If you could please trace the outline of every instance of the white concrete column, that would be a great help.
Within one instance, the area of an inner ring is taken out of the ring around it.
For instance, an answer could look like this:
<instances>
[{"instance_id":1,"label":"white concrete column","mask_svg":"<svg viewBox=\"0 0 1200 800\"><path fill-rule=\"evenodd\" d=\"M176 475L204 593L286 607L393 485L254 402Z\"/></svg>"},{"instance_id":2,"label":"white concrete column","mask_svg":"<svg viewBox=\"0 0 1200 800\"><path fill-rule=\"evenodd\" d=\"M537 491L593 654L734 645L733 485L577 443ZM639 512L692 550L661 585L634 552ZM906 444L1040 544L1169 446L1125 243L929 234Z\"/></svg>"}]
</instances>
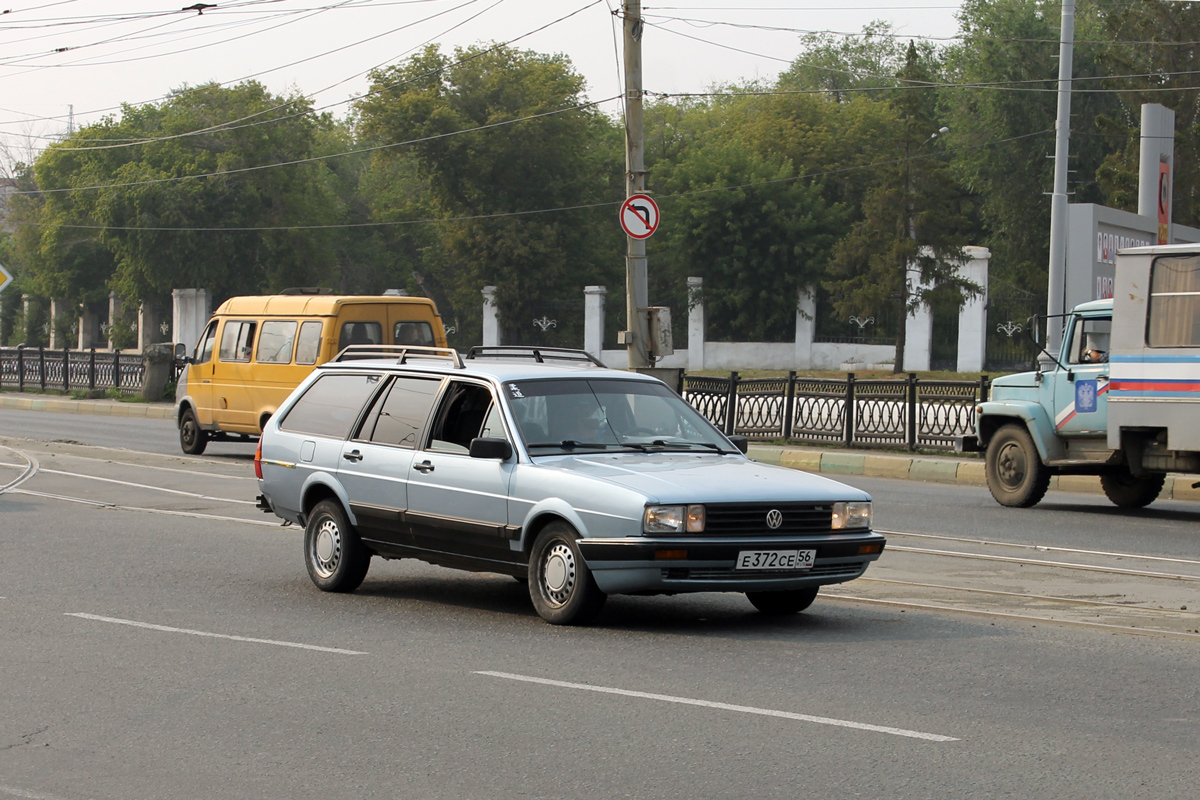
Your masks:
<instances>
[{"instance_id":1,"label":"white concrete column","mask_svg":"<svg viewBox=\"0 0 1200 800\"><path fill-rule=\"evenodd\" d=\"M930 367L932 340L933 317L931 308L926 303L922 303L906 316L905 323L906 327L903 371L928 371ZM914 263L909 265L907 277L910 294L930 288L921 279L919 266Z\"/></svg>"},{"instance_id":2,"label":"white concrete column","mask_svg":"<svg viewBox=\"0 0 1200 800\"><path fill-rule=\"evenodd\" d=\"M959 268L959 274L984 288L982 294L965 300L960 310L958 339L957 372L983 372L986 354L987 323L988 275L990 255L989 248L970 246L963 248L969 259Z\"/></svg>"},{"instance_id":3,"label":"white concrete column","mask_svg":"<svg viewBox=\"0 0 1200 800\"><path fill-rule=\"evenodd\" d=\"M172 343L183 343L190 350L198 341L211 315L211 303L207 289L177 289L172 291Z\"/></svg>"},{"instance_id":4,"label":"white concrete column","mask_svg":"<svg viewBox=\"0 0 1200 800\"><path fill-rule=\"evenodd\" d=\"M160 342L162 335L159 329L161 322L159 310L155 305L149 302L144 302L139 306L138 317L138 351L145 353L148 345Z\"/></svg>"},{"instance_id":5,"label":"white concrete column","mask_svg":"<svg viewBox=\"0 0 1200 800\"><path fill-rule=\"evenodd\" d=\"M84 304L79 318L77 346L79 350L85 350L101 345L100 322L100 316L94 304Z\"/></svg>"},{"instance_id":6,"label":"white concrete column","mask_svg":"<svg viewBox=\"0 0 1200 800\"><path fill-rule=\"evenodd\" d=\"M109 299L108 324L108 334L107 349L112 350L116 350L112 337L114 325L122 318L124 311L124 306L123 299L118 296L115 292L110 292Z\"/></svg>"},{"instance_id":7,"label":"white concrete column","mask_svg":"<svg viewBox=\"0 0 1200 800\"><path fill-rule=\"evenodd\" d=\"M483 302L483 313L482 336L484 346L500 346L500 330L498 310L495 303L496 286L486 286L482 288Z\"/></svg>"},{"instance_id":8,"label":"white concrete column","mask_svg":"<svg viewBox=\"0 0 1200 800\"><path fill-rule=\"evenodd\" d=\"M1141 105L1138 202L1138 214L1147 218L1159 227L1159 202L1164 204L1166 229L1158 232L1159 243L1171 243L1170 228L1172 214L1173 170L1175 119L1175 112L1159 103ZM1161 175L1165 165L1166 175Z\"/></svg>"},{"instance_id":9,"label":"white concrete column","mask_svg":"<svg viewBox=\"0 0 1200 800\"><path fill-rule=\"evenodd\" d=\"M796 370L807 370L812 368L812 349L815 337L816 323L816 309L815 294L811 287L805 287L798 290L795 330L795 353L794 357Z\"/></svg>"},{"instance_id":10,"label":"white concrete column","mask_svg":"<svg viewBox=\"0 0 1200 800\"><path fill-rule=\"evenodd\" d=\"M74 305L62 299L51 299L50 316L49 349L61 349L69 347L72 343L70 337L60 332L60 328L66 326L74 317Z\"/></svg>"},{"instance_id":11,"label":"white concrete column","mask_svg":"<svg viewBox=\"0 0 1200 800\"><path fill-rule=\"evenodd\" d=\"M688 352L687 369L693 371L704 370L705 330L705 321L703 299L703 277L687 277L687 289L689 316L688 329Z\"/></svg>"},{"instance_id":12,"label":"white concrete column","mask_svg":"<svg viewBox=\"0 0 1200 800\"><path fill-rule=\"evenodd\" d=\"M604 331L606 298L607 290L605 286L585 286L584 350L598 359L601 358L604 339Z\"/></svg>"}]
</instances>

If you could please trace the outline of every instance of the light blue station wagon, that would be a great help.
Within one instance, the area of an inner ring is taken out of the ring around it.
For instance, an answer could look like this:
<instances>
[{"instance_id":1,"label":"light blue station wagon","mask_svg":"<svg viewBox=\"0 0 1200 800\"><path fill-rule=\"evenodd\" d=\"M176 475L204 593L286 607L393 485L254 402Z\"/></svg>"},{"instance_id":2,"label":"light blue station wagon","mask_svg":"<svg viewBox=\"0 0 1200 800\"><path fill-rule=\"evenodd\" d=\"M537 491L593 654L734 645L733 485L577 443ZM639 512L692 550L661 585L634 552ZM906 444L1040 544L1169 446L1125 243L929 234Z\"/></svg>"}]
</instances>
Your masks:
<instances>
[{"instance_id":1,"label":"light blue station wagon","mask_svg":"<svg viewBox=\"0 0 1200 800\"><path fill-rule=\"evenodd\" d=\"M474 348L464 357L446 348L352 347L305 379L265 427L256 457L262 508L304 527L304 558L312 582L325 591L354 591L364 580L372 557L417 559L453 568L507 574L528 582L532 603L541 617L554 624L586 623L599 611L608 594L666 594L709 591L741 591L764 614L801 612L813 602L820 586L858 578L883 550L885 538L871 531L870 496L833 480L749 460L744 437L726 437L662 382L649 376L607 369L582 351L519 347Z\"/></svg>"}]
</instances>

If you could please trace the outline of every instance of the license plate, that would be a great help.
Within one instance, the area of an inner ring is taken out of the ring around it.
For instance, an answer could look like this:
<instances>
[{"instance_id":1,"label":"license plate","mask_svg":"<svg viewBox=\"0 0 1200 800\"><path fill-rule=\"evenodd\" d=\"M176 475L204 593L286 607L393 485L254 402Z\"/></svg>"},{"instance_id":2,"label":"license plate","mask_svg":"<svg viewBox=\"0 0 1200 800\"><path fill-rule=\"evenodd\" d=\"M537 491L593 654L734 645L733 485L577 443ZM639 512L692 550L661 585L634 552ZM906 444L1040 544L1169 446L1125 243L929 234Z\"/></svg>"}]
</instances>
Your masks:
<instances>
[{"instance_id":1,"label":"license plate","mask_svg":"<svg viewBox=\"0 0 1200 800\"><path fill-rule=\"evenodd\" d=\"M816 550L796 550L794 551L741 551L738 555L735 568L739 570L805 570L813 567L816 554Z\"/></svg>"}]
</instances>

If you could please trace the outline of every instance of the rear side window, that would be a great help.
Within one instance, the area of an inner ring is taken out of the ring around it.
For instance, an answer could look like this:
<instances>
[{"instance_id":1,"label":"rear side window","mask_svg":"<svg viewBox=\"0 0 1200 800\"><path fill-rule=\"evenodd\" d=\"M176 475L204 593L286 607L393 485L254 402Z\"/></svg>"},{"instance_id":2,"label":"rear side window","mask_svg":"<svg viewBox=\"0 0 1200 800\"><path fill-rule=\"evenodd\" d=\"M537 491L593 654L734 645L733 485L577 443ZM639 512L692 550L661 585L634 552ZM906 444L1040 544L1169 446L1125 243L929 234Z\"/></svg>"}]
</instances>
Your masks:
<instances>
[{"instance_id":1,"label":"rear side window","mask_svg":"<svg viewBox=\"0 0 1200 800\"><path fill-rule=\"evenodd\" d=\"M295 356L296 363L302 365L311 365L316 363L320 350L322 323L317 321L306 321L300 327Z\"/></svg>"},{"instance_id":2,"label":"rear side window","mask_svg":"<svg viewBox=\"0 0 1200 800\"><path fill-rule=\"evenodd\" d=\"M246 321L227 321L222 332L219 354L219 360L227 362L245 362L250 360L256 326L256 322Z\"/></svg>"},{"instance_id":3,"label":"rear side window","mask_svg":"<svg viewBox=\"0 0 1200 800\"><path fill-rule=\"evenodd\" d=\"M1152 347L1189 347L1200 346L1200 256L1162 257L1155 260L1151 270L1150 291L1147 325L1147 344Z\"/></svg>"},{"instance_id":4,"label":"rear side window","mask_svg":"<svg viewBox=\"0 0 1200 800\"><path fill-rule=\"evenodd\" d=\"M343 324L340 334L338 347L339 351L350 345L379 345L383 343L382 332L382 325L378 322L363 322L347 322Z\"/></svg>"},{"instance_id":5,"label":"rear side window","mask_svg":"<svg viewBox=\"0 0 1200 800\"><path fill-rule=\"evenodd\" d=\"M432 328L428 322L421 322L396 322L393 329L393 344L400 345L436 346Z\"/></svg>"},{"instance_id":6,"label":"rear side window","mask_svg":"<svg viewBox=\"0 0 1200 800\"><path fill-rule=\"evenodd\" d=\"M379 413L373 424L373 430L363 431L372 442L393 445L411 449L416 447L418 438L441 385L440 379L398 377L393 382L380 407Z\"/></svg>"},{"instance_id":7,"label":"rear side window","mask_svg":"<svg viewBox=\"0 0 1200 800\"><path fill-rule=\"evenodd\" d=\"M259 339L257 361L261 363L275 363L286 364L291 362L293 346L296 336L298 322L294 321L267 321L263 323Z\"/></svg>"},{"instance_id":8,"label":"rear side window","mask_svg":"<svg viewBox=\"0 0 1200 800\"><path fill-rule=\"evenodd\" d=\"M362 407L379 384L380 375L346 374L328 374L322 376L311 385L291 408L279 425L282 430L342 439L346 438Z\"/></svg>"}]
</instances>

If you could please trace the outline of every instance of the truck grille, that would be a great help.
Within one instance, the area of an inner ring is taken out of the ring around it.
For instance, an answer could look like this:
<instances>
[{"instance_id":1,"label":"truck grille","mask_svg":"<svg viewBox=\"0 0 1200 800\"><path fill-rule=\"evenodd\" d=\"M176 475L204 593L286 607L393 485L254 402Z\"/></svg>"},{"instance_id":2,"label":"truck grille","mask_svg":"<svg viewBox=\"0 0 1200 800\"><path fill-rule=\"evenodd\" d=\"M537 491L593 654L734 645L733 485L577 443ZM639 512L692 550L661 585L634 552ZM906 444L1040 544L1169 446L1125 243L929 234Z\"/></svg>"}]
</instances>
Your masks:
<instances>
[{"instance_id":1,"label":"truck grille","mask_svg":"<svg viewBox=\"0 0 1200 800\"><path fill-rule=\"evenodd\" d=\"M745 504L705 504L706 517L705 534L720 536L745 536L814 534L831 532L832 528L832 504L798 503L794 502L768 503ZM772 510L782 513L782 525L774 529L768 527L767 516Z\"/></svg>"}]
</instances>

